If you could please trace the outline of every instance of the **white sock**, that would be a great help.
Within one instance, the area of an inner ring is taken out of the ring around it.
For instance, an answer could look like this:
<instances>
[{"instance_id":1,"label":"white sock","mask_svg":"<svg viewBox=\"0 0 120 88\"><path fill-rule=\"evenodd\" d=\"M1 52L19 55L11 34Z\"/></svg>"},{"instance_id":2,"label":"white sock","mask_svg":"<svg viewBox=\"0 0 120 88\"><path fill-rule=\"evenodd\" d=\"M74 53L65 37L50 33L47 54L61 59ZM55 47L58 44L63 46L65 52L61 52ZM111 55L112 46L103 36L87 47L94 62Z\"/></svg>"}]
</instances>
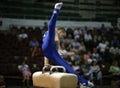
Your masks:
<instances>
[{"instance_id":1,"label":"white sock","mask_svg":"<svg viewBox=\"0 0 120 88\"><path fill-rule=\"evenodd\" d=\"M62 2L58 2L60 3L56 3L54 7L56 9L60 10L63 4Z\"/></svg>"}]
</instances>

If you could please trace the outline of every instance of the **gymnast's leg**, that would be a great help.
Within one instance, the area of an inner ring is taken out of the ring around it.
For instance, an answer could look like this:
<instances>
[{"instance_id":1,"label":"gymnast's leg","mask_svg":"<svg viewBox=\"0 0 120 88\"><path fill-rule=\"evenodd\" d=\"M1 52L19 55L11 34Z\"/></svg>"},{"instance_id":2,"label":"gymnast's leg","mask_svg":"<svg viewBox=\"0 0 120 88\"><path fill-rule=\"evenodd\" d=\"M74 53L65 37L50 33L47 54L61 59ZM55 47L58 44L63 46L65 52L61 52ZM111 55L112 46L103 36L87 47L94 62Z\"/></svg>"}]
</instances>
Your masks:
<instances>
[{"instance_id":1,"label":"gymnast's leg","mask_svg":"<svg viewBox=\"0 0 120 88\"><path fill-rule=\"evenodd\" d=\"M60 9L62 5L62 3L59 3L59 5L56 4L52 15L49 21L48 26L48 30L46 34L44 40L43 38L43 42L42 47L44 51L45 49L45 52L49 50L47 49L50 48L53 46L55 46L55 30L56 22L59 12ZM50 49L50 50L51 50L52 49Z\"/></svg>"}]
</instances>

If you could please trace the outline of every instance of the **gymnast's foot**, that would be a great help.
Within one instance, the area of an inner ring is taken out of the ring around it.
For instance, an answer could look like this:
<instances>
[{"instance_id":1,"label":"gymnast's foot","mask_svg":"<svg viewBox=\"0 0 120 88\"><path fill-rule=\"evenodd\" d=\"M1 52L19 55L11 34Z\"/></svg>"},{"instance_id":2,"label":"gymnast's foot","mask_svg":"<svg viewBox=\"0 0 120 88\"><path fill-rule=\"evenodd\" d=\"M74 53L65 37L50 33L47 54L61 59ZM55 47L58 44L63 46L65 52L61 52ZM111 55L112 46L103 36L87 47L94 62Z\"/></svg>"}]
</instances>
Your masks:
<instances>
[{"instance_id":1,"label":"gymnast's foot","mask_svg":"<svg viewBox=\"0 0 120 88\"><path fill-rule=\"evenodd\" d=\"M56 3L54 8L60 10L63 4L62 2L58 2L60 3Z\"/></svg>"},{"instance_id":2,"label":"gymnast's foot","mask_svg":"<svg viewBox=\"0 0 120 88\"><path fill-rule=\"evenodd\" d=\"M81 84L84 86L87 86L91 88L95 87L94 86L94 84L92 82L88 81L88 85L86 85L86 83Z\"/></svg>"},{"instance_id":3,"label":"gymnast's foot","mask_svg":"<svg viewBox=\"0 0 120 88\"><path fill-rule=\"evenodd\" d=\"M94 86L94 84L92 82L88 81L88 86L91 88L95 87Z\"/></svg>"}]
</instances>

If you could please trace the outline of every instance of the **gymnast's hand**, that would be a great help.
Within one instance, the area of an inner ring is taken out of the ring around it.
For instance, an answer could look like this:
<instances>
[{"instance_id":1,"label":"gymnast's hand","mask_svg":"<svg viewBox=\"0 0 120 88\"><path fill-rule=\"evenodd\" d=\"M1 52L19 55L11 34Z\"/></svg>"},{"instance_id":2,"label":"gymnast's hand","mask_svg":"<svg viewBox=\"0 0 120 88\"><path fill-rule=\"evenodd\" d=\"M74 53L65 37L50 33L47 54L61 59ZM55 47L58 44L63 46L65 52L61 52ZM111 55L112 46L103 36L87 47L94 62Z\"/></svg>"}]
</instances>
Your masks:
<instances>
[{"instance_id":1,"label":"gymnast's hand","mask_svg":"<svg viewBox=\"0 0 120 88\"><path fill-rule=\"evenodd\" d=\"M54 8L57 9L59 9L60 10L63 4L62 2L58 2L60 3L56 3Z\"/></svg>"}]
</instances>

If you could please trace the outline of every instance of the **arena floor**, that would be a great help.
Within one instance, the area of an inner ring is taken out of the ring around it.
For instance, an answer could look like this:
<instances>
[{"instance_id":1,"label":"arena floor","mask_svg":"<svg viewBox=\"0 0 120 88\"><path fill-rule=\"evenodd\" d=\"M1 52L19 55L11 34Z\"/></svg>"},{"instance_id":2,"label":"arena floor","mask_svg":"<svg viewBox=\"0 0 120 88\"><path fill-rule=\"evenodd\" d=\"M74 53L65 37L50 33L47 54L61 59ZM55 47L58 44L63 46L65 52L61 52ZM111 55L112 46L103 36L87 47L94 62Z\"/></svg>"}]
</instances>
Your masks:
<instances>
[{"instance_id":1,"label":"arena floor","mask_svg":"<svg viewBox=\"0 0 120 88\"><path fill-rule=\"evenodd\" d=\"M97 86L93 88L113 88L110 86L105 85L107 86ZM27 87L17 86L10 86L8 87L6 88L27 88ZM35 87L31 86L28 88L33 88ZM88 87L80 87L83 88L90 88Z\"/></svg>"}]
</instances>

